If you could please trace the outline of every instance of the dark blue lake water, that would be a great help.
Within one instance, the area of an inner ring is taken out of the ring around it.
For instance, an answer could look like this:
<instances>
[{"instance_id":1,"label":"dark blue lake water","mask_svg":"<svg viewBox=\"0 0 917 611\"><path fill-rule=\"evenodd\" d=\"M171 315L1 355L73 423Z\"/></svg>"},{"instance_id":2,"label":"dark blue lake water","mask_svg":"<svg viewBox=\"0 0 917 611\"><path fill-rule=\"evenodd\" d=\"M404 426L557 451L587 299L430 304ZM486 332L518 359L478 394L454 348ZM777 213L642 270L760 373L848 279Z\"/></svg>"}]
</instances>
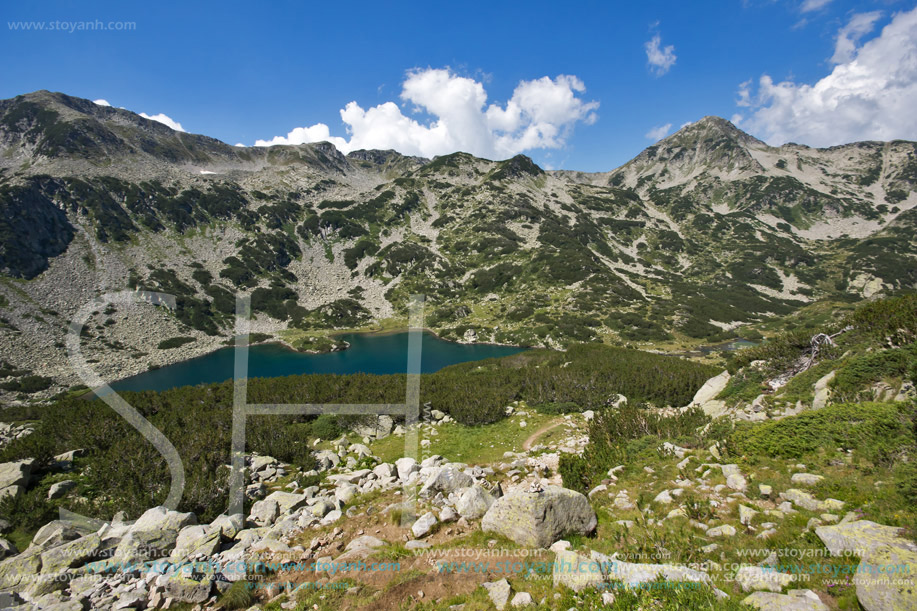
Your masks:
<instances>
[{"instance_id":1,"label":"dark blue lake water","mask_svg":"<svg viewBox=\"0 0 917 611\"><path fill-rule=\"evenodd\" d=\"M407 369L408 332L381 335L353 334L339 336L351 345L344 351L319 354L307 354L296 352L278 344L264 344L249 347L249 377L279 377L291 375L317 373L346 374L359 373L382 374L405 373ZM183 386L221 382L233 377L235 348L224 348L209 354L140 374L112 383L112 388L117 391L160 391ZM465 345L442 340L430 333L422 333L422 373L430 373L457 363L511 355L523 351L523 348L479 344Z\"/></svg>"}]
</instances>

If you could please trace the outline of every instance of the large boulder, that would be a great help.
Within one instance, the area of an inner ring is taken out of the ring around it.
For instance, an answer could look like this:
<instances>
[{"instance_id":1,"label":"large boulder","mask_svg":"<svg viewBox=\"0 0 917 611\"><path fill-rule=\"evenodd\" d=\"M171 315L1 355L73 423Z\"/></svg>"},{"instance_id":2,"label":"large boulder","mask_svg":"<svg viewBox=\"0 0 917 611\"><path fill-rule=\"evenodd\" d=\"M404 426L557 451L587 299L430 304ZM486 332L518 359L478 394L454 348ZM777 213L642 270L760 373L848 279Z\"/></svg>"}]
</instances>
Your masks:
<instances>
[{"instance_id":1,"label":"large boulder","mask_svg":"<svg viewBox=\"0 0 917 611\"><path fill-rule=\"evenodd\" d=\"M459 515L467 519L478 519L485 515L488 510L496 500L492 496L480 486L476 484L472 486L457 490L458 499L455 503L455 508Z\"/></svg>"},{"instance_id":2,"label":"large boulder","mask_svg":"<svg viewBox=\"0 0 917 611\"><path fill-rule=\"evenodd\" d=\"M543 491L537 492L518 491L498 499L485 514L482 521L482 530L503 535L520 545L529 547L546 548L566 534L587 534L595 529L597 522L596 515L585 496L575 491L556 486L547 486Z\"/></svg>"},{"instance_id":3,"label":"large boulder","mask_svg":"<svg viewBox=\"0 0 917 611\"><path fill-rule=\"evenodd\" d=\"M436 468L429 476L418 494L423 498L432 497L439 492L448 495L456 490L470 486L474 483L473 478L458 467L450 465L440 468Z\"/></svg>"},{"instance_id":4,"label":"large boulder","mask_svg":"<svg viewBox=\"0 0 917 611\"><path fill-rule=\"evenodd\" d=\"M836 556L854 553L860 556L861 563L857 568L853 578L858 599L863 608L869 611L888 609L917 609L917 545L901 536L902 529L883 525L867 520L860 520L829 526L816 527L815 532L832 554Z\"/></svg>"},{"instance_id":5,"label":"large boulder","mask_svg":"<svg viewBox=\"0 0 917 611\"><path fill-rule=\"evenodd\" d=\"M80 528L73 522L61 520L53 520L40 528L35 534L32 539L31 546L38 549L46 549L64 544L65 543L79 538L84 535L89 533Z\"/></svg>"},{"instance_id":6,"label":"large boulder","mask_svg":"<svg viewBox=\"0 0 917 611\"><path fill-rule=\"evenodd\" d=\"M695 406L702 406L706 403L716 398L726 387L731 377L728 371L724 371L716 376L707 380L703 386L696 393L690 405Z\"/></svg>"},{"instance_id":7,"label":"large boulder","mask_svg":"<svg viewBox=\"0 0 917 611\"><path fill-rule=\"evenodd\" d=\"M211 556L219 551L221 542L221 528L210 525L193 525L183 528L179 533L170 558L176 563L197 554L202 554L206 556Z\"/></svg>"},{"instance_id":8,"label":"large boulder","mask_svg":"<svg viewBox=\"0 0 917 611\"><path fill-rule=\"evenodd\" d=\"M158 506L146 511L130 528L115 550L113 561L123 566L145 561L152 557L167 556L174 549L179 533L184 527L197 524L196 514L173 511L162 506Z\"/></svg>"},{"instance_id":9,"label":"large boulder","mask_svg":"<svg viewBox=\"0 0 917 611\"><path fill-rule=\"evenodd\" d=\"M41 554L41 571L46 574L50 573L55 574L61 573L71 568L78 568L94 558L100 549L102 542L101 537L97 534L92 534L50 549Z\"/></svg>"},{"instance_id":10,"label":"large boulder","mask_svg":"<svg viewBox=\"0 0 917 611\"><path fill-rule=\"evenodd\" d=\"M408 479L412 473L419 471L420 467L415 459L411 457L402 457L395 461L396 468L399 479L403 481Z\"/></svg>"}]
</instances>

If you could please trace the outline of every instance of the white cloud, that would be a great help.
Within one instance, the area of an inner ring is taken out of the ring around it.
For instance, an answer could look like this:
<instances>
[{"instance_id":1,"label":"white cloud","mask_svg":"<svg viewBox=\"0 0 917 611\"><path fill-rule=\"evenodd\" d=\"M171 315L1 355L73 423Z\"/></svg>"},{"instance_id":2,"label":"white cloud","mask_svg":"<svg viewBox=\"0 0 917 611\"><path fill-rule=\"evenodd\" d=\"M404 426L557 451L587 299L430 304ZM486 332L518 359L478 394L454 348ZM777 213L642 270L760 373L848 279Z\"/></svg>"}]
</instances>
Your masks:
<instances>
[{"instance_id":1,"label":"white cloud","mask_svg":"<svg viewBox=\"0 0 917 611\"><path fill-rule=\"evenodd\" d=\"M269 140L257 140L255 146L329 141L344 153L360 149L394 149L403 154L431 157L461 151L484 157L506 158L527 150L563 147L575 123L592 124L596 119L597 102L585 102L577 95L585 92L585 86L578 77L567 75L520 82L506 105L487 104L487 94L481 82L454 74L448 69L420 69L407 72L400 96L418 118L406 116L399 105L390 101L365 110L354 100L339 112L346 125L349 139L331 135L329 127L322 123L294 129L285 136L277 136Z\"/></svg>"},{"instance_id":2,"label":"white cloud","mask_svg":"<svg viewBox=\"0 0 917 611\"><path fill-rule=\"evenodd\" d=\"M851 51L851 59L835 66L831 73L814 84L799 84L789 81L776 83L767 75L760 77L757 95L747 97L751 113L743 122L743 128L776 145L791 141L817 146L829 146L863 140L917 139L917 115L914 111L914 101L917 97L917 8L897 14L878 36Z\"/></svg>"},{"instance_id":3,"label":"white cloud","mask_svg":"<svg viewBox=\"0 0 917 611\"><path fill-rule=\"evenodd\" d=\"M800 8L800 10L805 13L818 10L826 6L832 2L832 0L805 0Z\"/></svg>"},{"instance_id":4,"label":"white cloud","mask_svg":"<svg viewBox=\"0 0 917 611\"><path fill-rule=\"evenodd\" d=\"M645 135L646 138L656 141L663 139L669 132L672 126L672 123L667 123L667 124L660 126L655 127L648 131Z\"/></svg>"},{"instance_id":5,"label":"white cloud","mask_svg":"<svg viewBox=\"0 0 917 611\"><path fill-rule=\"evenodd\" d=\"M154 115L148 115L142 112L138 114L142 117L161 123L176 131L182 132L186 131L179 122L175 121L166 115L162 113Z\"/></svg>"},{"instance_id":6,"label":"white cloud","mask_svg":"<svg viewBox=\"0 0 917 611\"><path fill-rule=\"evenodd\" d=\"M107 100L103 99L98 99L93 101L93 103L97 105L106 107L110 107L111 105Z\"/></svg>"},{"instance_id":7,"label":"white cloud","mask_svg":"<svg viewBox=\"0 0 917 611\"><path fill-rule=\"evenodd\" d=\"M849 63L855 55L859 40L874 29L875 23L881 16L880 10L867 13L859 13L853 15L847 25L838 32L834 54L830 61L835 64Z\"/></svg>"},{"instance_id":8,"label":"white cloud","mask_svg":"<svg viewBox=\"0 0 917 611\"><path fill-rule=\"evenodd\" d=\"M656 33L651 40L645 43L645 48L647 59L652 71L658 76L664 75L675 64L677 57L674 53L674 45L669 45L662 48L661 36Z\"/></svg>"}]
</instances>

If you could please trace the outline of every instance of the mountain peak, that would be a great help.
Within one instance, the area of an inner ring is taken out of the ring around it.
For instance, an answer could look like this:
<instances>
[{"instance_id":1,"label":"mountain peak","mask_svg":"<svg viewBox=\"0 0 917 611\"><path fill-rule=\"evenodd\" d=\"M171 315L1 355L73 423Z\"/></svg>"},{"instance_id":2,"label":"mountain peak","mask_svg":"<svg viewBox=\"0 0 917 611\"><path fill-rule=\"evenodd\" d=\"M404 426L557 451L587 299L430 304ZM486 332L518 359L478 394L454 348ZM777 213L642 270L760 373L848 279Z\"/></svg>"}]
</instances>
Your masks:
<instances>
[{"instance_id":1,"label":"mountain peak","mask_svg":"<svg viewBox=\"0 0 917 611\"><path fill-rule=\"evenodd\" d=\"M677 132L664 140L668 140L672 138L690 136L696 136L703 135L704 138L708 138L715 134L731 138L746 144L759 144L764 145L764 143L743 131L730 121L721 117L712 115L707 115L695 122L687 124Z\"/></svg>"}]
</instances>

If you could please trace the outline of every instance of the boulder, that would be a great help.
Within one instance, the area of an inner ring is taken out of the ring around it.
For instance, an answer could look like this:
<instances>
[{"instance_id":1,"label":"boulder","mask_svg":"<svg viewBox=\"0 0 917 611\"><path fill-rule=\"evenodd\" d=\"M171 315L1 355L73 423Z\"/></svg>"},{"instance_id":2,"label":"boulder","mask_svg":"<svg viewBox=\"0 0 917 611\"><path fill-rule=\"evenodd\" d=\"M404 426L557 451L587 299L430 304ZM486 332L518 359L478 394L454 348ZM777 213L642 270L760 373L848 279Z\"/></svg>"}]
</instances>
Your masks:
<instances>
[{"instance_id":1,"label":"boulder","mask_svg":"<svg viewBox=\"0 0 917 611\"><path fill-rule=\"evenodd\" d=\"M577 591L602 584L605 580L603 568L598 561L593 560L568 550L560 550L556 553L553 568L553 583L555 587L561 585Z\"/></svg>"},{"instance_id":2,"label":"boulder","mask_svg":"<svg viewBox=\"0 0 917 611\"><path fill-rule=\"evenodd\" d=\"M818 511L820 504L811 494L797 489L790 489L780 494L780 497L803 509L810 511Z\"/></svg>"},{"instance_id":3,"label":"boulder","mask_svg":"<svg viewBox=\"0 0 917 611\"><path fill-rule=\"evenodd\" d=\"M355 454L361 458L366 457L372 456L372 452L366 445L362 444L353 444L348 447L348 452Z\"/></svg>"},{"instance_id":4,"label":"boulder","mask_svg":"<svg viewBox=\"0 0 917 611\"><path fill-rule=\"evenodd\" d=\"M175 575L166 580L165 587L166 596L171 598L175 601L189 603L203 603L209 598L212 587L212 582L208 579L199 581L180 575Z\"/></svg>"},{"instance_id":5,"label":"boulder","mask_svg":"<svg viewBox=\"0 0 917 611\"><path fill-rule=\"evenodd\" d=\"M824 480L824 477L819 475L808 473L796 473L791 476L791 482L795 484L809 486L813 486Z\"/></svg>"},{"instance_id":6,"label":"boulder","mask_svg":"<svg viewBox=\"0 0 917 611\"><path fill-rule=\"evenodd\" d=\"M146 561L151 555L156 556L168 555L173 550L180 530L186 526L198 523L195 514L189 512L185 513L169 510L161 505L146 511L130 528L125 536L118 545L112 561L128 564Z\"/></svg>"},{"instance_id":7,"label":"boulder","mask_svg":"<svg viewBox=\"0 0 917 611\"><path fill-rule=\"evenodd\" d=\"M829 611L829 607L822 603L817 594L809 590L792 590L786 595L768 592L757 592L745 598L742 602L747 605L766 611Z\"/></svg>"},{"instance_id":8,"label":"boulder","mask_svg":"<svg viewBox=\"0 0 917 611\"><path fill-rule=\"evenodd\" d=\"M514 608L519 608L531 606L535 604L533 599L530 593L526 592L520 592L515 594L509 604Z\"/></svg>"},{"instance_id":9,"label":"boulder","mask_svg":"<svg viewBox=\"0 0 917 611\"><path fill-rule=\"evenodd\" d=\"M208 525L192 525L184 528L179 532L171 558L176 562L190 557L196 554L202 554L210 556L218 552L220 548L221 538L221 529Z\"/></svg>"},{"instance_id":10,"label":"boulder","mask_svg":"<svg viewBox=\"0 0 917 611\"><path fill-rule=\"evenodd\" d=\"M707 536L714 537L719 537L723 536L730 537L735 536L737 532L733 526L729 525L723 525L718 527L710 528L706 531Z\"/></svg>"},{"instance_id":11,"label":"boulder","mask_svg":"<svg viewBox=\"0 0 917 611\"><path fill-rule=\"evenodd\" d=\"M94 558L98 552L102 543L101 538L98 534L91 534L60 546L51 548L41 554L42 573L51 574L61 573L71 568L78 568Z\"/></svg>"},{"instance_id":12,"label":"boulder","mask_svg":"<svg viewBox=\"0 0 917 611\"><path fill-rule=\"evenodd\" d=\"M592 560L601 568L606 580L618 580L628 587L640 587L644 584L652 582L660 577L668 582L694 582L712 585L709 575L702 571L691 569L682 565L632 563L619 561L602 554L592 551L591 556Z\"/></svg>"},{"instance_id":13,"label":"boulder","mask_svg":"<svg viewBox=\"0 0 917 611\"><path fill-rule=\"evenodd\" d=\"M0 464L0 498L7 496L18 496L24 492L25 488L29 482L35 459L30 458L24 460Z\"/></svg>"},{"instance_id":14,"label":"boulder","mask_svg":"<svg viewBox=\"0 0 917 611\"><path fill-rule=\"evenodd\" d=\"M236 534L244 528L244 521L241 514L234 514L232 515L222 514L211 522L211 527L220 531L223 537L230 539L235 538Z\"/></svg>"},{"instance_id":15,"label":"boulder","mask_svg":"<svg viewBox=\"0 0 917 611\"><path fill-rule=\"evenodd\" d=\"M376 438L381 439L391 434L395 423L390 415L380 415L378 416L368 416L363 418L361 422L356 423L351 426L351 430L360 437Z\"/></svg>"},{"instance_id":16,"label":"boulder","mask_svg":"<svg viewBox=\"0 0 917 611\"><path fill-rule=\"evenodd\" d=\"M782 592L783 588L793 582L795 578L795 575L779 572L772 569L758 566L743 566L736 572L735 579L744 592L751 592L761 590L766 590L778 593Z\"/></svg>"},{"instance_id":17,"label":"boulder","mask_svg":"<svg viewBox=\"0 0 917 611\"><path fill-rule=\"evenodd\" d=\"M417 519L411 528L414 537L419 539L430 533L430 532L437 522L436 516L432 512L428 512Z\"/></svg>"},{"instance_id":18,"label":"boulder","mask_svg":"<svg viewBox=\"0 0 917 611\"><path fill-rule=\"evenodd\" d=\"M585 496L575 491L550 485L540 492L517 491L496 500L484 516L482 522L482 530L502 534L522 546L546 548L566 534L588 534L595 529L597 522L596 515Z\"/></svg>"},{"instance_id":19,"label":"boulder","mask_svg":"<svg viewBox=\"0 0 917 611\"><path fill-rule=\"evenodd\" d=\"M47 499L54 499L62 497L69 491L76 486L76 482L69 480L59 482L55 483L50 486Z\"/></svg>"},{"instance_id":20,"label":"boulder","mask_svg":"<svg viewBox=\"0 0 917 611\"><path fill-rule=\"evenodd\" d=\"M861 561L853 578L858 599L863 608L869 611L884 609L912 609L917 607L917 545L901 536L902 529L864 520L859 520L828 526L816 527L815 533L834 556L850 553L858 553Z\"/></svg>"},{"instance_id":21,"label":"boulder","mask_svg":"<svg viewBox=\"0 0 917 611\"><path fill-rule=\"evenodd\" d=\"M814 396L812 408L815 409L820 409L826 406L830 397L830 390L829 385L835 376L836 371L831 371L830 373L817 380L814 386Z\"/></svg>"},{"instance_id":22,"label":"boulder","mask_svg":"<svg viewBox=\"0 0 917 611\"><path fill-rule=\"evenodd\" d=\"M724 371L716 376L707 380L703 386L696 393L690 405L695 406L702 406L706 403L716 398L726 387L731 377L728 371Z\"/></svg>"},{"instance_id":23,"label":"boulder","mask_svg":"<svg viewBox=\"0 0 917 611\"><path fill-rule=\"evenodd\" d=\"M37 548L46 549L64 544L65 543L77 539L82 536L89 533L82 529L78 529L76 525L68 521L58 520L54 520L41 527L35 534L32 539L31 545Z\"/></svg>"},{"instance_id":24,"label":"boulder","mask_svg":"<svg viewBox=\"0 0 917 611\"><path fill-rule=\"evenodd\" d=\"M463 517L467 519L478 519L485 515L485 514L495 501L493 497L478 484L457 491L458 498L455 504L456 511Z\"/></svg>"},{"instance_id":25,"label":"boulder","mask_svg":"<svg viewBox=\"0 0 917 611\"><path fill-rule=\"evenodd\" d=\"M249 516L249 521L259 526L268 526L272 525L279 515L279 505L274 499L264 499L253 503Z\"/></svg>"},{"instance_id":26,"label":"boulder","mask_svg":"<svg viewBox=\"0 0 917 611\"><path fill-rule=\"evenodd\" d=\"M403 481L408 479L414 471L420 471L420 467L414 459L409 456L405 456L395 461L395 467L398 471L398 479Z\"/></svg>"},{"instance_id":27,"label":"boulder","mask_svg":"<svg viewBox=\"0 0 917 611\"><path fill-rule=\"evenodd\" d=\"M26 551L26 552L0 562L0 591L5 590L21 590L23 586L29 583L39 573L41 565L41 557L37 551Z\"/></svg>"},{"instance_id":28,"label":"boulder","mask_svg":"<svg viewBox=\"0 0 917 611\"><path fill-rule=\"evenodd\" d=\"M255 473L264 471L271 467L277 466L278 462L276 459L270 456L253 456L251 459L251 471Z\"/></svg>"},{"instance_id":29,"label":"boulder","mask_svg":"<svg viewBox=\"0 0 917 611\"><path fill-rule=\"evenodd\" d=\"M341 460L340 456L332 450L322 450L315 453L315 457L318 465L319 470L327 470L336 467L340 464Z\"/></svg>"},{"instance_id":30,"label":"boulder","mask_svg":"<svg viewBox=\"0 0 917 611\"><path fill-rule=\"evenodd\" d=\"M447 495L459 489L471 486L474 482L473 478L456 466L449 466L435 469L427 479L419 493L421 498L427 498L432 497L439 493Z\"/></svg>"},{"instance_id":31,"label":"boulder","mask_svg":"<svg viewBox=\"0 0 917 611\"><path fill-rule=\"evenodd\" d=\"M505 578L495 582L487 582L482 584L487 592L489 597L498 611L502 611L508 603L511 592L511 588L509 583Z\"/></svg>"}]
</instances>

